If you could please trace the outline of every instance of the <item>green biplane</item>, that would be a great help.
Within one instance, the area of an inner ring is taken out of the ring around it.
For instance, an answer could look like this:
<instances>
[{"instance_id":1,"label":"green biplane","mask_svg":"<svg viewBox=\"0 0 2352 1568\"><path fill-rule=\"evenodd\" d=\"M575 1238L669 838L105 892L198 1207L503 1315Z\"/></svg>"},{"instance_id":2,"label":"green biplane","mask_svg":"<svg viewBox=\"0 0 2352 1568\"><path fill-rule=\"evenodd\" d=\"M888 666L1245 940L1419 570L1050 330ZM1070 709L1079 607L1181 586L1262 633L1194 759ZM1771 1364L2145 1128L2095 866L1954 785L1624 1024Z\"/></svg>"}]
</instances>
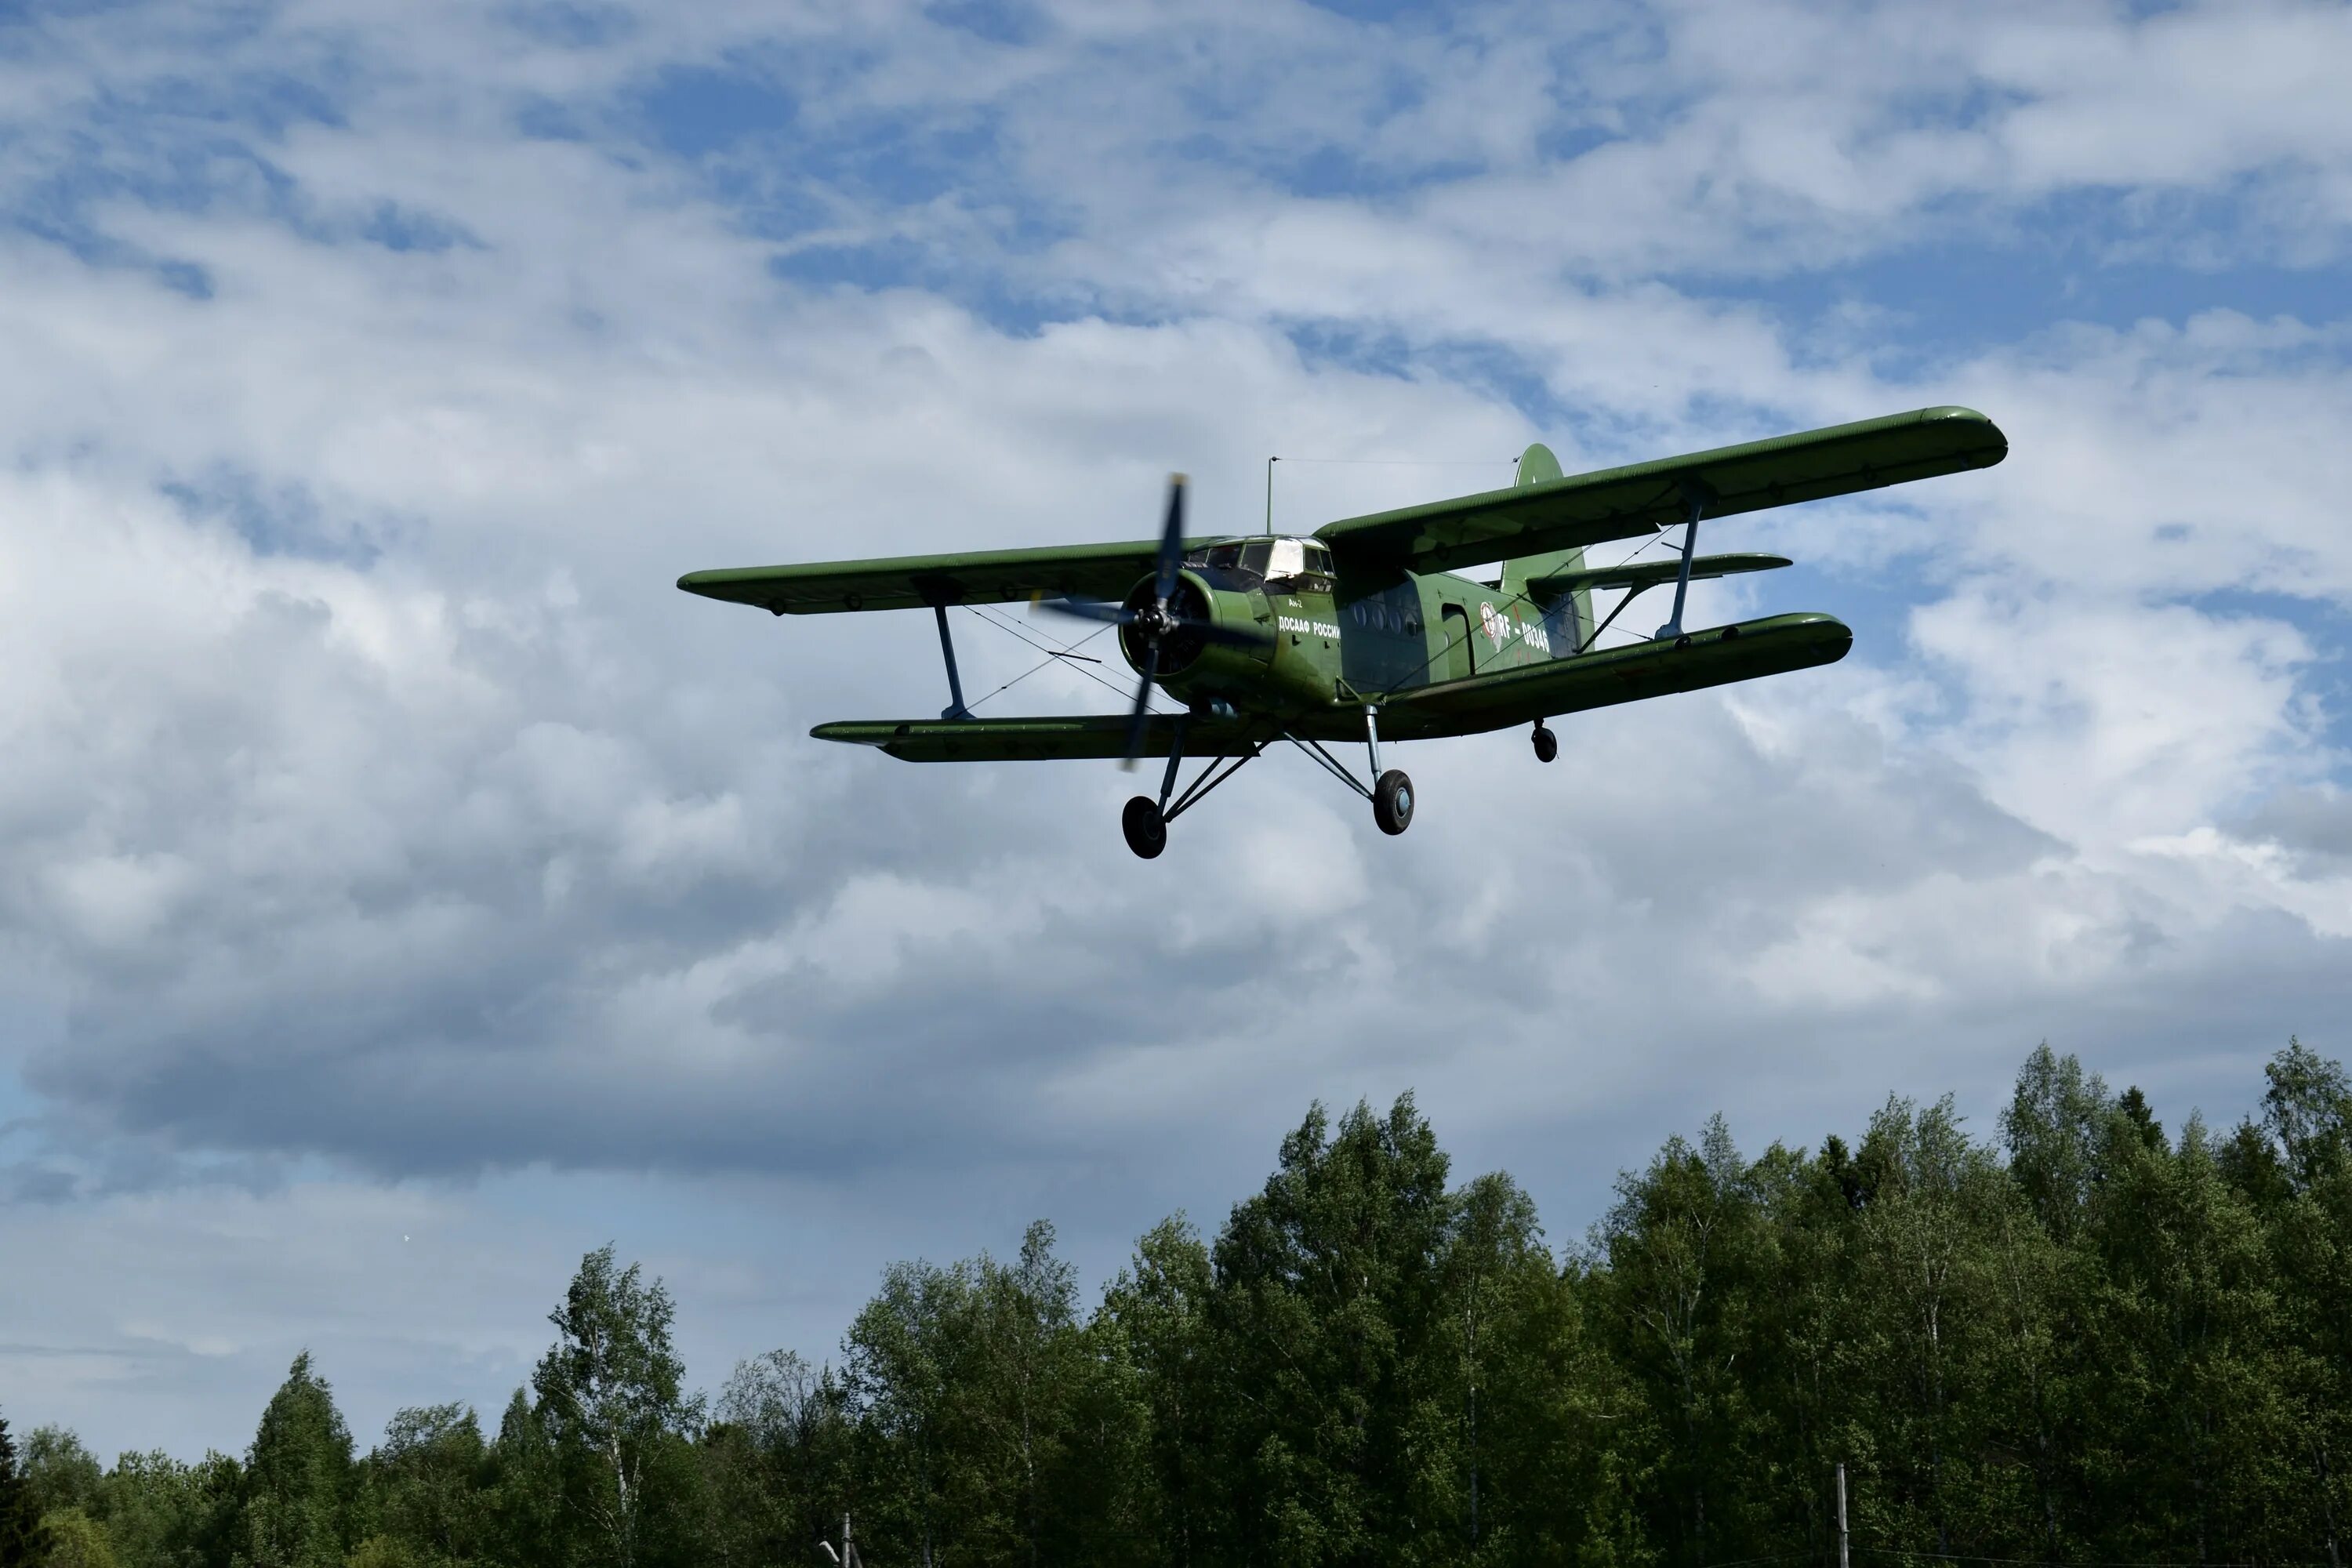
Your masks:
<instances>
[{"instance_id":1,"label":"green biplane","mask_svg":"<svg viewBox=\"0 0 2352 1568\"><path fill-rule=\"evenodd\" d=\"M951 702L938 720L825 722L811 734L918 762L1166 757L1159 795L1130 799L1122 816L1129 847L1148 859L1165 848L1168 824L1277 742L1291 742L1368 802L1383 832L1402 834L1415 811L1411 780L1381 763L1381 742L1454 736L1529 723L1538 760L1558 755L1549 717L1832 663L1850 649L1851 629L1827 614L1786 614L1698 630L1682 625L1689 582L1790 565L1778 554L1695 554L1700 521L1998 464L2008 449L2000 429L1976 411L1947 405L1564 479L1548 447L1529 446L1511 488L1328 523L1311 536L1186 537L1183 478L1172 479L1160 537L1125 542L689 572L680 589L783 615L930 608L937 620ZM981 719L966 710L947 612L949 607L1022 602L1117 626L1120 649L1139 680L1127 714ZM1650 639L1601 649L1597 638L1641 592L1672 584L1673 612ZM1676 558L1593 568L1583 552L1606 542L1655 538L1679 528ZM1332 754L1328 742L1367 743L1369 784ZM1625 597L1596 626L1591 596L1614 589ZM1186 705L1176 714L1151 710L1155 688ZM1202 763L1189 785L1177 789L1186 759ZM1459 574L1500 560L1491 579Z\"/></svg>"}]
</instances>

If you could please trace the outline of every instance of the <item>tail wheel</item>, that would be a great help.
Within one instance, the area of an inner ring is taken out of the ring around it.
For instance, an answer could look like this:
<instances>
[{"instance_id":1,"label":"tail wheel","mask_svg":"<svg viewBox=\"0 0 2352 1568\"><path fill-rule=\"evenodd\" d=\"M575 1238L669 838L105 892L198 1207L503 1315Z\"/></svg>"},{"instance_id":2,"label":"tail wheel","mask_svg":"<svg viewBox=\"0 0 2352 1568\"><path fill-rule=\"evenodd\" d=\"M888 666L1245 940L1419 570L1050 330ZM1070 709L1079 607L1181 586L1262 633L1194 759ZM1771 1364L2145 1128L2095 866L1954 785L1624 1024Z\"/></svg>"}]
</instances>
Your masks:
<instances>
[{"instance_id":1,"label":"tail wheel","mask_svg":"<svg viewBox=\"0 0 2352 1568\"><path fill-rule=\"evenodd\" d=\"M1533 731L1532 742L1535 754L1539 763L1549 763L1556 759L1558 752L1558 742L1556 734L1539 722Z\"/></svg>"},{"instance_id":2,"label":"tail wheel","mask_svg":"<svg viewBox=\"0 0 2352 1568\"><path fill-rule=\"evenodd\" d=\"M1157 804L1150 796L1137 795L1127 802L1122 814L1122 828L1128 846L1137 857L1147 859L1157 858L1165 848L1167 842L1167 826Z\"/></svg>"},{"instance_id":3,"label":"tail wheel","mask_svg":"<svg viewBox=\"0 0 2352 1568\"><path fill-rule=\"evenodd\" d=\"M1373 794L1373 806L1376 822L1383 833L1392 836L1401 835L1409 827L1414 813L1414 800L1412 781L1402 770L1391 770L1379 776Z\"/></svg>"}]
</instances>

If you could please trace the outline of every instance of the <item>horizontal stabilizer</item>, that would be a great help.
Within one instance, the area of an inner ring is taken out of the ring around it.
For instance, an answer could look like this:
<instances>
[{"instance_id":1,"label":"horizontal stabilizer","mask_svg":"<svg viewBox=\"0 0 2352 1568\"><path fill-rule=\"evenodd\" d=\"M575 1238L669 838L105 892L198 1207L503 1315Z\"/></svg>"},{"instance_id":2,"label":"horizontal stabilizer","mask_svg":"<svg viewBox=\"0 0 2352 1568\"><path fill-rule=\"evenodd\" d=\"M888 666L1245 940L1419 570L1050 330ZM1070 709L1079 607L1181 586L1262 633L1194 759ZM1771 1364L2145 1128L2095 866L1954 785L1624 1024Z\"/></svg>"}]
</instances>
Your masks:
<instances>
[{"instance_id":1,"label":"horizontal stabilizer","mask_svg":"<svg viewBox=\"0 0 2352 1568\"><path fill-rule=\"evenodd\" d=\"M1562 595L1581 590L1640 589L1675 583L1681 568L1678 558L1617 566L1562 572L1528 580L1526 592L1538 602L1548 602ZM1692 561L1691 580L1709 580L1734 574L1778 569L1794 564L1790 558L1775 554L1749 552L1696 556Z\"/></svg>"}]
</instances>

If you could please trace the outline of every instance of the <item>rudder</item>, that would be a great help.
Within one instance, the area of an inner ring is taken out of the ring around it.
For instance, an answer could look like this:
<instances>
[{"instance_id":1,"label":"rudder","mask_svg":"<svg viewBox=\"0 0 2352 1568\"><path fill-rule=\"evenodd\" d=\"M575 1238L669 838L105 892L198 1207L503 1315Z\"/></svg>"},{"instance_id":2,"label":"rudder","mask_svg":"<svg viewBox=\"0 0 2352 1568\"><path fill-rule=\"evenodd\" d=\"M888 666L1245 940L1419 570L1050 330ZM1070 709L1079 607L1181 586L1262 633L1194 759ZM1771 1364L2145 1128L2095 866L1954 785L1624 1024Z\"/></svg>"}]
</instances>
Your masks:
<instances>
[{"instance_id":1,"label":"rudder","mask_svg":"<svg viewBox=\"0 0 2352 1568\"><path fill-rule=\"evenodd\" d=\"M1580 589L1548 602L1528 593L1529 580L1580 569L1584 565L1584 552L1580 548L1508 559L1503 563L1499 587L1503 594L1522 598L1543 613L1555 658L1573 654L1590 634L1592 624L1590 590ZM1520 458L1515 487L1526 487L1561 479L1564 475L1555 456L1545 444L1531 444Z\"/></svg>"}]
</instances>

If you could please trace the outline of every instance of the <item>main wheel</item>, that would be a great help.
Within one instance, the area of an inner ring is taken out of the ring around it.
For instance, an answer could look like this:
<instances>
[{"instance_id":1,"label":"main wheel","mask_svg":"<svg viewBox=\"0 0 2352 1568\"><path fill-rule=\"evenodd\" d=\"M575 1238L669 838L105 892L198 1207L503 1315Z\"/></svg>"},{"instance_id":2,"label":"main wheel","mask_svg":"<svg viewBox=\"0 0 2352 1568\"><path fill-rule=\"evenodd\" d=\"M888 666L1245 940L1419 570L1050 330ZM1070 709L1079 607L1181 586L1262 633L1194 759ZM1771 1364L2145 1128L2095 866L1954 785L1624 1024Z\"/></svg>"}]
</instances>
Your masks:
<instances>
[{"instance_id":1,"label":"main wheel","mask_svg":"<svg viewBox=\"0 0 2352 1568\"><path fill-rule=\"evenodd\" d=\"M1535 754L1538 761L1545 763L1552 763L1558 755L1558 742L1556 734L1539 722L1533 731L1532 740Z\"/></svg>"},{"instance_id":2,"label":"main wheel","mask_svg":"<svg viewBox=\"0 0 2352 1568\"><path fill-rule=\"evenodd\" d=\"M1412 783L1407 774L1400 770L1390 770L1381 775L1374 789L1373 806L1376 822L1383 832L1391 836L1403 834L1410 826L1414 812L1414 800Z\"/></svg>"},{"instance_id":3,"label":"main wheel","mask_svg":"<svg viewBox=\"0 0 2352 1568\"><path fill-rule=\"evenodd\" d=\"M1148 859L1158 857L1165 848L1167 842L1167 826L1156 803L1151 797L1138 795L1127 802L1122 814L1122 828L1128 846L1137 857Z\"/></svg>"}]
</instances>

